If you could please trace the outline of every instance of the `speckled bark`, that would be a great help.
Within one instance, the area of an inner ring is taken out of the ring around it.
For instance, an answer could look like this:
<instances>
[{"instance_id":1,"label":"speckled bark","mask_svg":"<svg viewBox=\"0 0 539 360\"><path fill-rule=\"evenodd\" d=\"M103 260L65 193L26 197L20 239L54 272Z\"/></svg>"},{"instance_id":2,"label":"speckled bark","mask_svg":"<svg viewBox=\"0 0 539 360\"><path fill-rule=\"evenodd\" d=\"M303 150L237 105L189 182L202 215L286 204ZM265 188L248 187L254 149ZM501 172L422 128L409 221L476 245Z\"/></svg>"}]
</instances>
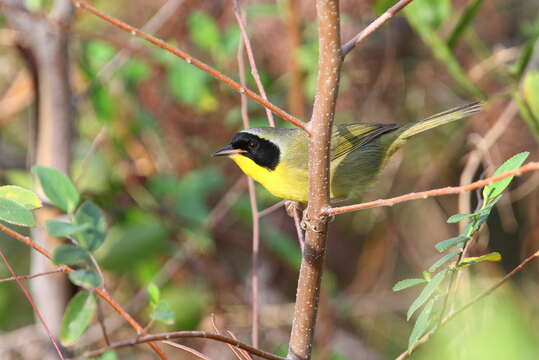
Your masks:
<instances>
[{"instance_id":1,"label":"speckled bark","mask_svg":"<svg viewBox=\"0 0 539 360\"><path fill-rule=\"evenodd\" d=\"M310 182L309 187L308 228L306 234L305 246L301 265L291 337L289 346L288 359L310 360L317 314L327 235L327 220L319 215L329 204L329 150L332 124L334 117L342 59L340 45L339 7L338 0L317 0L316 4L319 27L319 43L320 53L317 89L312 118L309 125L311 130L311 140L309 152L309 160Z\"/></svg>"}]
</instances>

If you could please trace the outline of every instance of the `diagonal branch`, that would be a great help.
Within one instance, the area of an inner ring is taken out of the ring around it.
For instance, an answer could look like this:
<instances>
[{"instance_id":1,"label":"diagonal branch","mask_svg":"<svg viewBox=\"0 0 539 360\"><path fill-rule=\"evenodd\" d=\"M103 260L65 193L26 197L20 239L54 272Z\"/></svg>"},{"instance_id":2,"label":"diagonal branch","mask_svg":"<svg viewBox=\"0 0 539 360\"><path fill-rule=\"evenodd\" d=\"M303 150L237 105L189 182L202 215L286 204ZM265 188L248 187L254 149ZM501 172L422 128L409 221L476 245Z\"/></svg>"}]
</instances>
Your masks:
<instances>
[{"instance_id":1,"label":"diagonal branch","mask_svg":"<svg viewBox=\"0 0 539 360\"><path fill-rule=\"evenodd\" d=\"M515 170L505 172L501 174L471 183L467 185L452 187L448 187L419 192L410 193L403 195L387 199L381 199L363 203L339 207L327 208L321 213L324 215L329 216L376 207L387 206L392 206L398 203L407 201L454 194L472 191L498 181L502 179L515 176L519 176L527 172L539 170L539 162L529 162L529 163Z\"/></svg>"},{"instance_id":2,"label":"diagonal branch","mask_svg":"<svg viewBox=\"0 0 539 360\"><path fill-rule=\"evenodd\" d=\"M357 34L350 40L342 46L342 54L343 58L357 45L381 26L390 19L407 5L414 0L401 0L386 11L376 19L367 26L367 27Z\"/></svg>"},{"instance_id":3,"label":"diagonal branch","mask_svg":"<svg viewBox=\"0 0 539 360\"><path fill-rule=\"evenodd\" d=\"M218 80L225 83L238 92L245 95L270 110L278 116L309 133L302 121L291 115L277 106L267 101L262 97L248 88L242 86L237 82L205 63L195 58L183 51L170 45L163 41L138 29L100 11L83 1L79 0L69 0L76 6L104 20L120 29L130 33L134 36L141 38L169 52L182 59L188 63L207 73Z\"/></svg>"}]
</instances>

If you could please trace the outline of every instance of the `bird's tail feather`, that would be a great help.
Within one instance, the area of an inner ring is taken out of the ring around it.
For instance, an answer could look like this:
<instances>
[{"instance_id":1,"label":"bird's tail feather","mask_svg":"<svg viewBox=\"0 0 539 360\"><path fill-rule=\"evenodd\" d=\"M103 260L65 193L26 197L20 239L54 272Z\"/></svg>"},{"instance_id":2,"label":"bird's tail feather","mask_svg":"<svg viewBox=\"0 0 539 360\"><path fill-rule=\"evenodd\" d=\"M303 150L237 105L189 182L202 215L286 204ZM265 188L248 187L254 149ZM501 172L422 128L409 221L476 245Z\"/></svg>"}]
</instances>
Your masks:
<instances>
[{"instance_id":1,"label":"bird's tail feather","mask_svg":"<svg viewBox=\"0 0 539 360\"><path fill-rule=\"evenodd\" d=\"M447 110L429 117L425 119L407 124L398 129L395 133L396 136L386 152L385 158L387 159L395 152L411 137L415 135L439 126L445 124L461 119L481 111L482 107L482 102L474 102Z\"/></svg>"}]
</instances>

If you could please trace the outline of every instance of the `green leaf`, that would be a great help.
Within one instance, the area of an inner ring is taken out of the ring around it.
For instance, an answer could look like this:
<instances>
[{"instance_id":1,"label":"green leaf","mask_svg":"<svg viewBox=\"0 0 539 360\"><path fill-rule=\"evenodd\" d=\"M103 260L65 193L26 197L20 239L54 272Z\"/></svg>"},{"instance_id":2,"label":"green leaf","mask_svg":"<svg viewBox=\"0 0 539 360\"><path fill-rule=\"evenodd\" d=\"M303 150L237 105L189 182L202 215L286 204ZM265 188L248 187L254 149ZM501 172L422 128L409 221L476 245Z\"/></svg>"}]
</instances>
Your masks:
<instances>
[{"instance_id":1,"label":"green leaf","mask_svg":"<svg viewBox=\"0 0 539 360\"><path fill-rule=\"evenodd\" d=\"M466 30L470 25L473 21L479 10L484 0L472 0L468 5L460 17L458 22L451 34L447 42L449 48L453 49Z\"/></svg>"},{"instance_id":2,"label":"green leaf","mask_svg":"<svg viewBox=\"0 0 539 360\"><path fill-rule=\"evenodd\" d=\"M449 0L415 0L404 8L405 16L415 23L430 30L434 30L439 27L442 22L449 17L451 10L451 4Z\"/></svg>"},{"instance_id":3,"label":"green leaf","mask_svg":"<svg viewBox=\"0 0 539 360\"><path fill-rule=\"evenodd\" d=\"M35 193L31 191L18 186L10 185L5 186L0 186L0 198L3 198L14 201L28 209L31 210L38 208L42 206L42 204L38 197Z\"/></svg>"},{"instance_id":4,"label":"green leaf","mask_svg":"<svg viewBox=\"0 0 539 360\"><path fill-rule=\"evenodd\" d=\"M483 195L486 204L489 200L493 199L499 196L509 185L514 177L507 177L496 182L492 184L485 186L483 190ZM505 172L514 170L518 168L522 165L529 155L529 152L522 152L515 155L506 161L496 170L492 176L496 176L500 174Z\"/></svg>"},{"instance_id":5,"label":"green leaf","mask_svg":"<svg viewBox=\"0 0 539 360\"><path fill-rule=\"evenodd\" d=\"M498 262L501 261L502 257L500 253L496 252L493 252L477 257L469 257L462 259L458 267L461 268L478 263L486 261L494 262Z\"/></svg>"},{"instance_id":6,"label":"green leaf","mask_svg":"<svg viewBox=\"0 0 539 360\"><path fill-rule=\"evenodd\" d=\"M90 251L94 251L101 246L105 239L107 228L105 218L100 208L91 201L86 200L79 208L75 214L73 220L76 225L86 226L87 228L81 232L75 234L75 238L80 246Z\"/></svg>"},{"instance_id":7,"label":"green leaf","mask_svg":"<svg viewBox=\"0 0 539 360\"><path fill-rule=\"evenodd\" d=\"M0 220L2 220L15 225L23 226L32 227L36 225L34 217L31 211L24 206L14 201L4 198L0 198Z\"/></svg>"},{"instance_id":8,"label":"green leaf","mask_svg":"<svg viewBox=\"0 0 539 360\"><path fill-rule=\"evenodd\" d=\"M101 284L101 279L99 275L96 271L88 269L80 269L69 273L69 278L73 284L82 287L86 289L93 289L99 287Z\"/></svg>"},{"instance_id":9,"label":"green leaf","mask_svg":"<svg viewBox=\"0 0 539 360\"><path fill-rule=\"evenodd\" d=\"M148 294L150 301L153 305L155 305L159 302L160 298L160 291L156 284L152 282L148 284L147 289Z\"/></svg>"},{"instance_id":10,"label":"green leaf","mask_svg":"<svg viewBox=\"0 0 539 360\"><path fill-rule=\"evenodd\" d=\"M444 264L451 259L460 253L460 250L456 250L446 254L439 259L433 264L429 267L428 271L431 272L433 272L437 270L440 266Z\"/></svg>"},{"instance_id":11,"label":"green leaf","mask_svg":"<svg viewBox=\"0 0 539 360\"><path fill-rule=\"evenodd\" d=\"M64 345L70 345L76 342L86 330L96 312L97 304L95 297L89 291L81 291L72 298L67 307L62 322L62 326L60 335L60 339Z\"/></svg>"},{"instance_id":12,"label":"green leaf","mask_svg":"<svg viewBox=\"0 0 539 360\"><path fill-rule=\"evenodd\" d=\"M399 291L422 284L427 283L427 280L426 280L422 278L409 278L411 279L406 279L399 281L393 286L392 290L396 292L397 291Z\"/></svg>"},{"instance_id":13,"label":"green leaf","mask_svg":"<svg viewBox=\"0 0 539 360\"><path fill-rule=\"evenodd\" d=\"M86 262L89 258L87 252L83 249L77 246L69 244L62 244L55 249L53 255L53 262L56 264L74 265L78 264L82 262Z\"/></svg>"},{"instance_id":14,"label":"green leaf","mask_svg":"<svg viewBox=\"0 0 539 360\"><path fill-rule=\"evenodd\" d=\"M72 181L63 173L55 169L38 166L33 166L32 171L38 178L45 194L50 201L56 206L65 212L72 213L76 208L80 200L80 196L78 191Z\"/></svg>"},{"instance_id":15,"label":"green leaf","mask_svg":"<svg viewBox=\"0 0 539 360\"><path fill-rule=\"evenodd\" d=\"M477 215L476 213L473 213L469 214L457 214L453 215L448 218L447 223L457 223L465 219L473 217Z\"/></svg>"},{"instance_id":16,"label":"green leaf","mask_svg":"<svg viewBox=\"0 0 539 360\"><path fill-rule=\"evenodd\" d=\"M523 90L523 96L534 118L539 122L539 71L529 71L524 78L522 92Z\"/></svg>"},{"instance_id":17,"label":"green leaf","mask_svg":"<svg viewBox=\"0 0 539 360\"><path fill-rule=\"evenodd\" d=\"M408 352L411 352L417 342L427 331L430 325L431 321L432 310L433 310L434 299L431 299L425 306L418 317L415 324L410 336L408 346Z\"/></svg>"},{"instance_id":18,"label":"green leaf","mask_svg":"<svg viewBox=\"0 0 539 360\"><path fill-rule=\"evenodd\" d=\"M45 226L47 231L51 236L58 237L70 237L87 229L92 225L86 224L79 225L61 221L55 220L47 220Z\"/></svg>"},{"instance_id":19,"label":"green leaf","mask_svg":"<svg viewBox=\"0 0 539 360\"><path fill-rule=\"evenodd\" d=\"M435 247L439 252L443 252L452 247L458 245L462 243L464 243L469 240L469 237L460 235L462 236L459 236L455 237L436 243Z\"/></svg>"},{"instance_id":20,"label":"green leaf","mask_svg":"<svg viewBox=\"0 0 539 360\"><path fill-rule=\"evenodd\" d=\"M188 25L190 37L192 42L199 47L209 52L211 52L218 48L220 44L220 31L214 19L203 12L199 11L194 11L188 20Z\"/></svg>"},{"instance_id":21,"label":"green leaf","mask_svg":"<svg viewBox=\"0 0 539 360\"><path fill-rule=\"evenodd\" d=\"M166 301L159 301L155 306L155 307L151 315L151 318L157 321L170 325L174 323L175 314L174 313Z\"/></svg>"},{"instance_id":22,"label":"green leaf","mask_svg":"<svg viewBox=\"0 0 539 360\"><path fill-rule=\"evenodd\" d=\"M411 305L407 313L407 320L409 320L416 310L424 304L438 288L438 287L444 279L449 270L445 269L434 276L419 295L414 301Z\"/></svg>"}]
</instances>

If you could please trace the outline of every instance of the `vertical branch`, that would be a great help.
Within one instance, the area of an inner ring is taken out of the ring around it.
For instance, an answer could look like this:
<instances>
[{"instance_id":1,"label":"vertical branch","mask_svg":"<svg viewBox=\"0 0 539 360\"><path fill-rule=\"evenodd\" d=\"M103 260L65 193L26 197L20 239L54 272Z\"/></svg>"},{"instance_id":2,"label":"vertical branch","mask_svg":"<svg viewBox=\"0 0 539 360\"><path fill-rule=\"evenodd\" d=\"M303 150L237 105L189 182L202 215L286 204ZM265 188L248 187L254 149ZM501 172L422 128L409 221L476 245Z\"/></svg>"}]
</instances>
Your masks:
<instances>
[{"instance_id":1,"label":"vertical branch","mask_svg":"<svg viewBox=\"0 0 539 360\"><path fill-rule=\"evenodd\" d=\"M68 27L72 19L73 7L68 0L55 0L51 13L47 16L36 16L27 10L22 0L5 0L7 19L10 25L20 33L20 45L24 48L23 55L31 57L30 66L35 79L34 87L37 111L35 120L37 127L36 164L55 168L68 173L71 159L72 126L74 115L71 99L71 90L69 78ZM43 315L53 334L58 335L64 308L68 298L68 281L64 278L53 278L45 277L32 282L32 290L37 306L43 310ZM41 226L32 230L34 241L52 250L57 244L57 240L46 235ZM49 263L33 251L31 265L32 273L41 273L51 269ZM40 225L56 214L52 209L44 208L37 211L37 220ZM57 26L58 21L67 26Z\"/></svg>"},{"instance_id":2,"label":"vertical branch","mask_svg":"<svg viewBox=\"0 0 539 360\"><path fill-rule=\"evenodd\" d=\"M329 205L329 150L339 82L340 69L342 61L340 45L339 0L317 0L316 5L319 28L319 45L320 53L317 89L312 118L309 124L311 132L309 155L309 205L307 209L306 223L307 227L305 243L298 283L298 288L288 355L289 359L310 360L317 313L327 234L327 217L320 215Z\"/></svg>"},{"instance_id":3,"label":"vertical branch","mask_svg":"<svg viewBox=\"0 0 539 360\"><path fill-rule=\"evenodd\" d=\"M258 347L259 317L258 292L258 267L259 245L259 224L260 222L255 190L254 180L247 176L249 198L252 216L252 245L252 278L251 282L252 290L252 343L254 347ZM245 75L245 67L243 54L245 41L245 36L238 46L238 64L240 80L241 85L245 87L246 80ZM250 128L247 104L247 97L243 94L241 94L241 114L244 128Z\"/></svg>"}]
</instances>

